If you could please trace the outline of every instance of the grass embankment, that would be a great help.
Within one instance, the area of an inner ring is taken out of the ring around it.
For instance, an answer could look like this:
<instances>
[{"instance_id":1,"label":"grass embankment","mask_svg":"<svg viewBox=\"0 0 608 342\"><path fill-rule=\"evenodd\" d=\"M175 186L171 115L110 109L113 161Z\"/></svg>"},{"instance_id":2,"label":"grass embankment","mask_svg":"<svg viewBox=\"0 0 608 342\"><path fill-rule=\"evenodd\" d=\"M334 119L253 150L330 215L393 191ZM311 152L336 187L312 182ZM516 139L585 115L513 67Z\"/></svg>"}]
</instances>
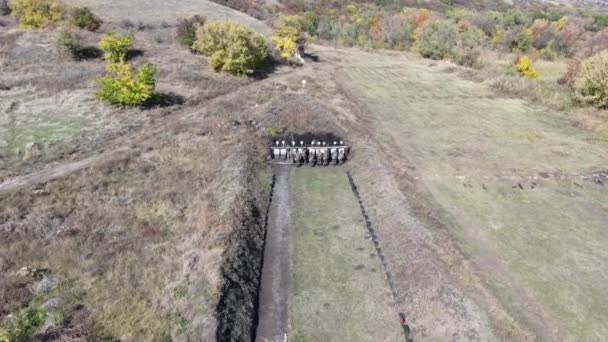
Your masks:
<instances>
[{"instance_id":1,"label":"grass embankment","mask_svg":"<svg viewBox=\"0 0 608 342\"><path fill-rule=\"evenodd\" d=\"M377 116L370 124L375 133L391 150L414 163L432 201L449 213L446 222L455 222L450 231L470 258L475 261L486 281L508 308L536 328L540 336L551 336L560 322L555 336L568 340L593 340L608 333L605 317L608 294L604 285L608 279L608 268L604 261L607 255L603 246L608 242L604 228L608 218L606 207L608 195L601 184L593 180L593 174L608 168L603 153L608 147L608 139L604 134L574 127L565 116L519 100L503 98L494 93L484 83L475 83L445 72L447 65L430 66L418 58L384 61L380 55L374 55L375 65L359 65L352 60L344 60L351 65L338 75L343 84L364 102L369 110Z\"/></svg>"}]
</instances>

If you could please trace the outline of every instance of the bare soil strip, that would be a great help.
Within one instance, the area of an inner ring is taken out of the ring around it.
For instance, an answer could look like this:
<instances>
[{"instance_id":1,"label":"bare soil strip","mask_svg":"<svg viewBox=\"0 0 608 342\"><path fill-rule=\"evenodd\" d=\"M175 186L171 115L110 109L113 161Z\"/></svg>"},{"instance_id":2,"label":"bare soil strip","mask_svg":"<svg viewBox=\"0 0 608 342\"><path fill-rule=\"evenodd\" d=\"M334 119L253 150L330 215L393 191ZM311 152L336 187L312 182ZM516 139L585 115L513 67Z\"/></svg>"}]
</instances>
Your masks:
<instances>
[{"instance_id":1,"label":"bare soil strip","mask_svg":"<svg viewBox=\"0 0 608 342\"><path fill-rule=\"evenodd\" d=\"M275 183L268 216L264 256L264 261L259 298L258 318L259 322L256 341L262 342L269 341L283 341L287 330L289 275L289 221L290 217L289 210L289 182L290 166L280 164L275 170Z\"/></svg>"},{"instance_id":2,"label":"bare soil strip","mask_svg":"<svg viewBox=\"0 0 608 342\"><path fill-rule=\"evenodd\" d=\"M120 159L125 156L119 152L125 152L124 148L120 150L111 152L87 158L81 160L48 167L39 171L24 175L11 178L1 183L0 184L0 193L3 193L15 190L22 187L53 180L87 168L95 163Z\"/></svg>"}]
</instances>

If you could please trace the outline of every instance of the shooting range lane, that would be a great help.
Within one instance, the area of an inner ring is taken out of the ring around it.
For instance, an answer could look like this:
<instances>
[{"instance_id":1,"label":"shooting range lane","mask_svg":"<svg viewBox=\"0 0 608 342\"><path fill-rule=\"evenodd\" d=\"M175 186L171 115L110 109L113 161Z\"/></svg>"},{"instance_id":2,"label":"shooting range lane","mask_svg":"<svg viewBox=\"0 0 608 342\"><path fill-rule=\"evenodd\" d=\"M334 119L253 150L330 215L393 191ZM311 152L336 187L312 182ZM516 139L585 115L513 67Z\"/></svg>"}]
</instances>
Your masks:
<instances>
[{"instance_id":1,"label":"shooting range lane","mask_svg":"<svg viewBox=\"0 0 608 342\"><path fill-rule=\"evenodd\" d=\"M277 341L283 341L287 330L289 283L289 222L290 218L289 209L289 187L290 167L286 165L276 165L273 192L268 212L263 265L259 296L258 323L256 341L260 342Z\"/></svg>"},{"instance_id":2,"label":"shooting range lane","mask_svg":"<svg viewBox=\"0 0 608 342\"><path fill-rule=\"evenodd\" d=\"M313 168L303 167L293 169L290 185L292 207L290 227L291 258L292 262L289 303L289 337L294 340L303 339L310 341L398 341L401 335L401 329L396 323L394 301L368 230L361 214L359 203L353 194L344 168Z\"/></svg>"}]
</instances>

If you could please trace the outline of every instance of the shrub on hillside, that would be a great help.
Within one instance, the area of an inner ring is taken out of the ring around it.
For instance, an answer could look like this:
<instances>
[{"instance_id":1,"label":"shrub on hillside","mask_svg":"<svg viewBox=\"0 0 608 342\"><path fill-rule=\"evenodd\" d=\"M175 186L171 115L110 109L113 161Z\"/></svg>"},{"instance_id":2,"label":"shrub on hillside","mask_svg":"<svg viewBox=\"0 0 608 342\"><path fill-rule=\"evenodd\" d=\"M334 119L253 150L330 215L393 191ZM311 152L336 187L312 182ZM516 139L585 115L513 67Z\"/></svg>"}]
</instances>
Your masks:
<instances>
[{"instance_id":1,"label":"shrub on hillside","mask_svg":"<svg viewBox=\"0 0 608 342\"><path fill-rule=\"evenodd\" d=\"M299 53L303 48L306 42L306 38L303 33L304 27L304 22L302 17L295 15L290 16L282 16L279 20L279 22L276 27L275 32L271 39L275 47L279 52L282 58L286 59L293 56L301 57Z\"/></svg>"},{"instance_id":2,"label":"shrub on hillside","mask_svg":"<svg viewBox=\"0 0 608 342\"><path fill-rule=\"evenodd\" d=\"M380 20L380 24L382 31L382 36L383 42L388 48L395 49L403 49L412 45L412 41L413 29L408 19L404 14L399 13L394 15L385 15Z\"/></svg>"},{"instance_id":3,"label":"shrub on hillside","mask_svg":"<svg viewBox=\"0 0 608 342\"><path fill-rule=\"evenodd\" d=\"M57 49L60 54L65 57L76 60L99 58L102 53L98 48L90 46L83 46L80 38L76 32L74 32L69 28L63 28L59 33L56 43L57 43Z\"/></svg>"},{"instance_id":4,"label":"shrub on hillside","mask_svg":"<svg viewBox=\"0 0 608 342\"><path fill-rule=\"evenodd\" d=\"M511 9L503 15L500 19L500 23L502 27L506 28L517 27L528 26L530 23L532 18L528 14L521 10L517 9Z\"/></svg>"},{"instance_id":5,"label":"shrub on hillside","mask_svg":"<svg viewBox=\"0 0 608 342\"><path fill-rule=\"evenodd\" d=\"M57 46L60 53L61 54L72 58L76 58L81 48L81 46L78 41L78 39L75 34L68 29L62 29L59 34L57 41Z\"/></svg>"},{"instance_id":6,"label":"shrub on hillside","mask_svg":"<svg viewBox=\"0 0 608 342\"><path fill-rule=\"evenodd\" d=\"M575 60L570 61L567 67L567 69L563 76L558 80L558 83L562 85L566 85L572 87L579 73L581 65L581 61L577 59L573 59Z\"/></svg>"},{"instance_id":7,"label":"shrub on hillside","mask_svg":"<svg viewBox=\"0 0 608 342\"><path fill-rule=\"evenodd\" d=\"M101 19L94 15L89 8L85 7L75 7L70 10L70 23L80 28L85 29L89 31L96 31L103 23Z\"/></svg>"},{"instance_id":8,"label":"shrub on hillside","mask_svg":"<svg viewBox=\"0 0 608 342\"><path fill-rule=\"evenodd\" d=\"M251 74L266 60L268 52L265 39L262 35L247 27L234 22L223 21L209 23L197 29L196 39L193 45L193 49L208 56L210 66L216 70L221 70L236 75L247 75Z\"/></svg>"},{"instance_id":9,"label":"shrub on hillside","mask_svg":"<svg viewBox=\"0 0 608 342\"><path fill-rule=\"evenodd\" d=\"M319 22L317 26L317 36L322 39L327 40L335 40L338 36L340 32L340 24L335 18L331 16L324 15L319 17Z\"/></svg>"},{"instance_id":10,"label":"shrub on hillside","mask_svg":"<svg viewBox=\"0 0 608 342\"><path fill-rule=\"evenodd\" d=\"M532 47L532 36L530 31L525 29L521 29L512 35L510 41L510 47L512 51L517 52L525 52L529 51Z\"/></svg>"},{"instance_id":11,"label":"shrub on hillside","mask_svg":"<svg viewBox=\"0 0 608 342\"><path fill-rule=\"evenodd\" d=\"M524 77L531 79L535 79L539 77L539 74L537 70L533 67L532 62L529 57L525 56L522 56L518 61L515 66L515 69Z\"/></svg>"},{"instance_id":12,"label":"shrub on hillside","mask_svg":"<svg viewBox=\"0 0 608 342\"><path fill-rule=\"evenodd\" d=\"M485 46L487 42L486 34L480 29L474 26L470 26L459 34L459 46L465 49L472 49Z\"/></svg>"},{"instance_id":13,"label":"shrub on hillside","mask_svg":"<svg viewBox=\"0 0 608 342\"><path fill-rule=\"evenodd\" d=\"M582 61L578 75L573 85L576 99L582 102L590 104L600 108L608 108L608 51L602 51Z\"/></svg>"},{"instance_id":14,"label":"shrub on hillside","mask_svg":"<svg viewBox=\"0 0 608 342\"><path fill-rule=\"evenodd\" d=\"M199 15L195 15L189 19L182 19L178 21L177 29L176 38L177 43L182 46L191 49L195 41L196 37L196 31L198 27L204 25L206 18Z\"/></svg>"},{"instance_id":15,"label":"shrub on hillside","mask_svg":"<svg viewBox=\"0 0 608 342\"><path fill-rule=\"evenodd\" d=\"M320 17L314 13L309 11L304 13L303 18L302 27L305 32L311 37L315 37L317 34L318 25L320 20Z\"/></svg>"},{"instance_id":16,"label":"shrub on hillside","mask_svg":"<svg viewBox=\"0 0 608 342\"><path fill-rule=\"evenodd\" d=\"M445 13L445 17L452 20L457 23L464 21L471 21L474 17L478 15L478 12L473 9L466 8L462 7L453 7L448 9Z\"/></svg>"},{"instance_id":17,"label":"shrub on hillside","mask_svg":"<svg viewBox=\"0 0 608 342\"><path fill-rule=\"evenodd\" d=\"M480 15L480 16L475 17L471 20L472 24L480 29L485 33L487 37L493 37L496 31L497 23L496 25L496 20L488 16L484 15Z\"/></svg>"},{"instance_id":18,"label":"shrub on hillside","mask_svg":"<svg viewBox=\"0 0 608 342\"><path fill-rule=\"evenodd\" d=\"M134 106L143 104L153 96L156 82L155 77L158 71L157 67L149 64L144 64L137 70L137 74L133 75L131 68L123 59L116 63L110 61L106 68L107 72L105 76L98 78L98 82L100 89L95 95L100 99L115 104L123 106Z\"/></svg>"},{"instance_id":19,"label":"shrub on hillside","mask_svg":"<svg viewBox=\"0 0 608 342\"><path fill-rule=\"evenodd\" d=\"M39 29L62 20L64 10L62 4L56 0L9 0L8 5L11 11L12 15L16 17L19 21L19 27L27 29Z\"/></svg>"},{"instance_id":20,"label":"shrub on hillside","mask_svg":"<svg viewBox=\"0 0 608 342\"><path fill-rule=\"evenodd\" d=\"M455 26L452 22L445 20L437 20L425 26L419 39L419 50L422 56L426 58L437 59L444 59L451 53L452 49L456 46L457 42L458 33Z\"/></svg>"},{"instance_id":21,"label":"shrub on hillside","mask_svg":"<svg viewBox=\"0 0 608 342\"><path fill-rule=\"evenodd\" d=\"M585 27L588 31L596 32L600 31L605 28L608 27L608 15L597 15L593 17L593 22Z\"/></svg>"},{"instance_id":22,"label":"shrub on hillside","mask_svg":"<svg viewBox=\"0 0 608 342\"><path fill-rule=\"evenodd\" d=\"M104 59L115 63L125 60L129 49L133 44L133 35L129 34L120 36L110 32L103 35L101 40L99 44L99 48L104 52Z\"/></svg>"}]
</instances>

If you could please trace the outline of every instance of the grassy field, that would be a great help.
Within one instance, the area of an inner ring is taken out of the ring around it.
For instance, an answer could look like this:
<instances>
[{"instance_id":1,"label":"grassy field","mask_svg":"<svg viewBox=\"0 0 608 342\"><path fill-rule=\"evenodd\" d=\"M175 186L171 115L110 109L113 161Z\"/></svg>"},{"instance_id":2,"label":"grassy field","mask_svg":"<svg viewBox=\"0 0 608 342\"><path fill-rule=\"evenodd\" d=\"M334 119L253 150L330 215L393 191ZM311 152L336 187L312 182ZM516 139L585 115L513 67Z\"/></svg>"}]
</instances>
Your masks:
<instances>
[{"instance_id":1,"label":"grassy field","mask_svg":"<svg viewBox=\"0 0 608 342\"><path fill-rule=\"evenodd\" d=\"M594 178L597 172L608 168L604 155L608 145L607 136L574 127L562 114L549 112L520 100L501 98L484 84L464 80L446 63L431 63L410 55L390 56L362 53L340 54L340 71L335 74L341 85L374 116L366 121L375 136L397 157L407 159L416 166L418 176L432 202L445 213L444 219L463 250L475 263L485 281L510 311L533 328L541 339L598 341L608 334L608 291L604 285L608 280L605 225L608 220L608 192Z\"/></svg>"},{"instance_id":2,"label":"grassy field","mask_svg":"<svg viewBox=\"0 0 608 342\"><path fill-rule=\"evenodd\" d=\"M299 341L396 341L402 338L396 314L393 309L391 294L379 261L367 233L358 205L352 193L345 173L341 169L301 168L292 170L291 181L291 193L293 197L291 208L291 256L292 260L289 305L290 340Z\"/></svg>"}]
</instances>

